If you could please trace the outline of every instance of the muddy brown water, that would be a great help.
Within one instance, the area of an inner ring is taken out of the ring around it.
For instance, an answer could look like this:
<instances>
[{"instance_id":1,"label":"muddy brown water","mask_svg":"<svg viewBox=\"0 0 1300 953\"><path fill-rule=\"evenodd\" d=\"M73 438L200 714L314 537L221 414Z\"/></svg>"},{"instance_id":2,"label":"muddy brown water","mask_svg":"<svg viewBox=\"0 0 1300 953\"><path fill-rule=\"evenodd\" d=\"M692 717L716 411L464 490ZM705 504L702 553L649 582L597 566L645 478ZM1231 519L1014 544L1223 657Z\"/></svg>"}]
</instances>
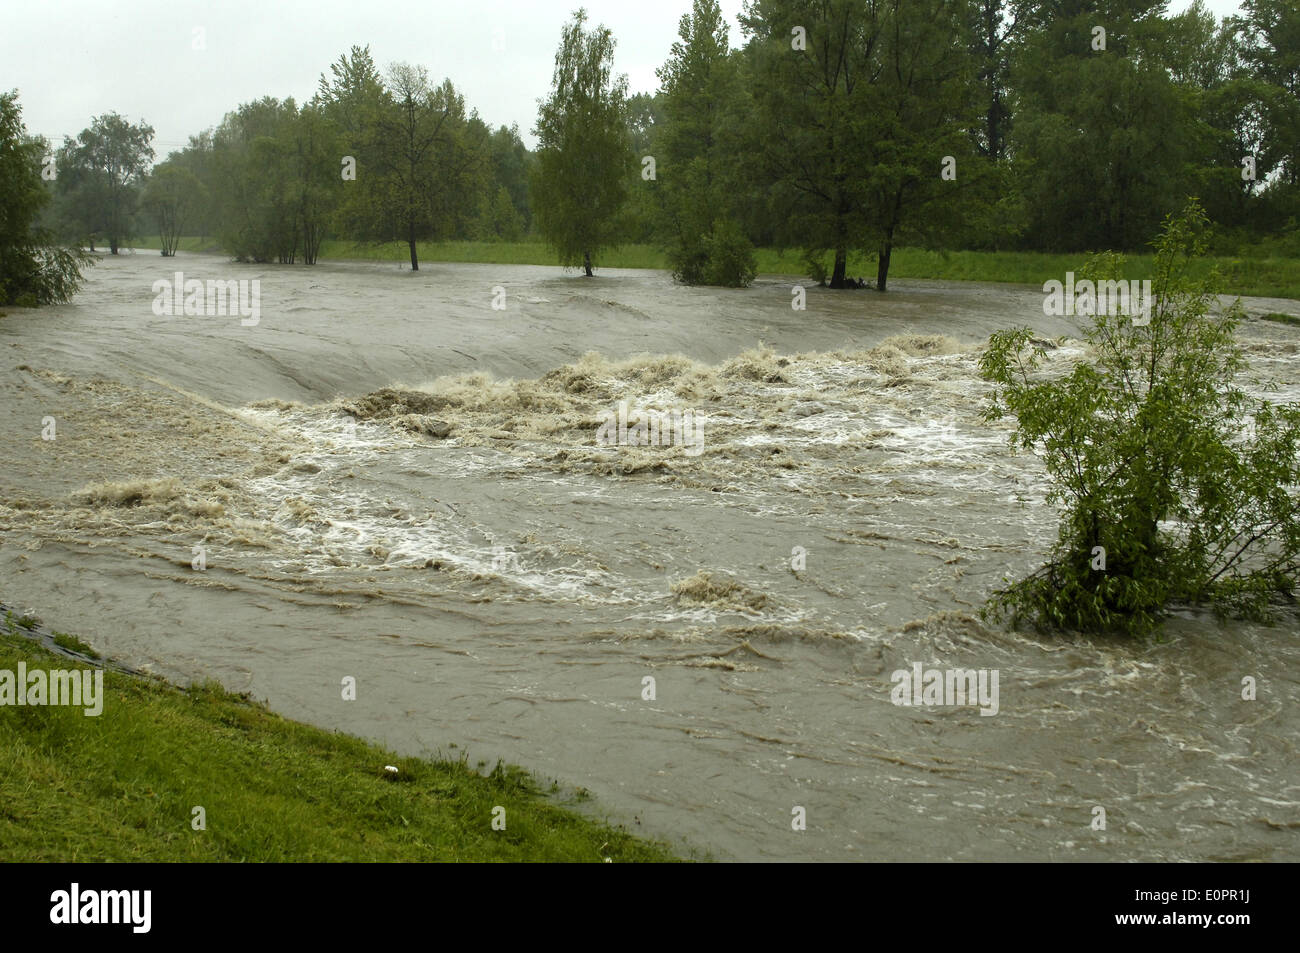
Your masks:
<instances>
[{"instance_id":1,"label":"muddy brown water","mask_svg":"<svg viewBox=\"0 0 1300 953\"><path fill-rule=\"evenodd\" d=\"M1294 860L1300 857L1300 778L1296 756L1300 624L1292 613L1270 628L1180 611L1157 642L1136 647L987 628L975 619L979 603L1005 577L1033 569L1054 537L1041 466L1007 450L1007 428L982 423L977 349L994 328L1029 323L1048 337L1077 335L1069 319L1045 318L1036 288L900 280L888 295L808 289L806 311L791 309L791 280L763 279L744 292L681 288L658 272L605 271L592 281L542 267L426 264L418 274L384 263L325 263L314 268L237 265L212 255L106 257L72 304L0 318L0 421L6 450L0 470L0 595L127 664L181 680L212 678L266 700L282 714L379 740L409 754L468 752L472 762L505 759L593 792L598 807L642 833L741 860ZM187 278L260 280L261 318L156 316L152 284L180 269ZM998 671L999 708L892 704L892 673L914 666ZM596 430L616 405L690 413L702 428L700 446L600 446ZM1284 400L1300 396L1300 330L1253 319L1242 329L1252 368ZM1300 313L1297 302L1247 299L1249 311ZM1062 368L1085 352L1070 341L1048 354ZM446 440L419 429L429 417L453 426ZM1258 680L1258 699L1241 699L1243 677ZM357 679L356 701L341 699L343 677ZM1106 831L1092 830L1095 806L1106 809ZM492 309L495 286L506 290L506 310Z\"/></svg>"}]
</instances>

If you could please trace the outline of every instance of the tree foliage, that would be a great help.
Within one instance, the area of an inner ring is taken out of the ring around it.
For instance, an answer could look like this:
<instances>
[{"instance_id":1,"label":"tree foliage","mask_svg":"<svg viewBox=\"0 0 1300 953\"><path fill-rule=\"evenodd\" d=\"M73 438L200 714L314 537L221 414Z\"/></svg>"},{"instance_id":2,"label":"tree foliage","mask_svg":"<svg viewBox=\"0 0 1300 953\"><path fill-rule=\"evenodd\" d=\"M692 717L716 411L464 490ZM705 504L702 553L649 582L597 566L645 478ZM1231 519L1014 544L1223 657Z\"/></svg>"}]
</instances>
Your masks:
<instances>
[{"instance_id":1,"label":"tree foliage","mask_svg":"<svg viewBox=\"0 0 1300 953\"><path fill-rule=\"evenodd\" d=\"M691 13L682 16L669 59L657 72L662 84L660 108L664 120L656 125L655 159L662 164L661 201L663 228L674 278L685 283L743 287L753 280L756 268L752 245L737 223L740 213L736 196L743 194L733 156L743 148L741 122L743 95L737 58L731 54L726 23L717 0L695 0Z\"/></svg>"},{"instance_id":2,"label":"tree foliage","mask_svg":"<svg viewBox=\"0 0 1300 953\"><path fill-rule=\"evenodd\" d=\"M78 249L57 245L52 234L37 225L38 216L51 198L40 178L48 144L26 134L16 91L0 93L0 181L5 185L0 191L0 304L30 306L67 302L74 295L82 280L82 270L95 259Z\"/></svg>"},{"instance_id":3,"label":"tree foliage","mask_svg":"<svg viewBox=\"0 0 1300 953\"><path fill-rule=\"evenodd\" d=\"M477 210L475 196L481 191L490 171L487 128L474 114L467 112L464 98L448 79L436 87L431 86L425 68L397 62L388 69L384 94L376 110L367 116L358 174L358 193L365 207L357 221L364 236L381 240L399 239L407 243L412 269L418 271L417 240L446 238L470 227Z\"/></svg>"},{"instance_id":4,"label":"tree foliage","mask_svg":"<svg viewBox=\"0 0 1300 953\"><path fill-rule=\"evenodd\" d=\"M860 248L878 255L876 287L886 290L891 251L908 223L920 223L924 209L954 211L960 207L950 183L941 180L942 157L953 156L959 168L973 168L976 152L970 132L979 118L974 106L976 88L964 5L932 0L748 0L742 17L758 119L753 143L784 240L817 252L832 251L831 288L847 287L846 263L849 251Z\"/></svg>"},{"instance_id":5,"label":"tree foliage","mask_svg":"<svg viewBox=\"0 0 1300 953\"><path fill-rule=\"evenodd\" d=\"M112 254L117 254L123 241L131 236L142 183L154 154L151 144L154 129L146 123L131 124L115 112L93 119L90 127L82 131L75 140L67 140L57 156L57 184L62 202L64 218L79 236L105 235Z\"/></svg>"},{"instance_id":6,"label":"tree foliage","mask_svg":"<svg viewBox=\"0 0 1300 953\"><path fill-rule=\"evenodd\" d=\"M1300 563L1300 407L1251 396L1237 380L1246 363L1234 333L1243 315L1238 304L1216 311L1217 275L1193 279L1189 265L1208 248L1208 221L1202 208L1192 202L1179 217L1170 217L1157 243L1149 324L1141 326L1129 316L1097 314L1084 334L1095 359L1077 364L1067 376L1055 378L1045 371L1028 327L996 332L981 360L981 374L995 385L987 419L1015 418L1013 446L1040 456L1052 484L1048 499L1063 509L1058 538L1046 565L996 593L987 607L991 616L1058 628L1143 634L1153 629L1170 603L1210 603L1222 611L1263 619L1276 596L1292 596ZM1119 278L1122 259L1110 253L1092 258L1084 277L1095 282Z\"/></svg>"},{"instance_id":7,"label":"tree foliage","mask_svg":"<svg viewBox=\"0 0 1300 953\"><path fill-rule=\"evenodd\" d=\"M556 55L551 94L540 106L535 134L539 142L531 183L534 217L541 235L555 250L563 266L583 265L586 276L592 276L593 262L601 250L614 244L619 238L619 216L628 195L628 184L634 164L625 118L627 77L613 75L614 38L608 28L601 26L586 30L586 11L580 8L564 28Z\"/></svg>"},{"instance_id":8,"label":"tree foliage","mask_svg":"<svg viewBox=\"0 0 1300 953\"><path fill-rule=\"evenodd\" d=\"M155 168L146 182L141 201L143 207L153 218L159 230L161 253L164 257L174 256L180 239L193 211L203 200L205 190L194 174L182 166L165 163Z\"/></svg>"}]
</instances>

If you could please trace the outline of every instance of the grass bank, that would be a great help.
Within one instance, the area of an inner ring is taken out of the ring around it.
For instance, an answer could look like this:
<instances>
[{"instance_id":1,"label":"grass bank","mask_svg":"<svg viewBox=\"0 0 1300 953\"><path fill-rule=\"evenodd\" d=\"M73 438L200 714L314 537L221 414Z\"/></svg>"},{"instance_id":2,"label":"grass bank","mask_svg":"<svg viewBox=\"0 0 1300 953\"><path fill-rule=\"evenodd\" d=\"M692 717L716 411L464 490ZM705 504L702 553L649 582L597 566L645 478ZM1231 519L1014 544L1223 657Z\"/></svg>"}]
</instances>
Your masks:
<instances>
[{"instance_id":1,"label":"grass bank","mask_svg":"<svg viewBox=\"0 0 1300 953\"><path fill-rule=\"evenodd\" d=\"M905 248L894 250L889 278L942 279L1041 285L1050 278L1064 281L1067 271L1079 271L1087 255L1028 252L938 251ZM1192 265L1199 274L1217 266L1224 276L1224 291L1228 294L1300 299L1300 258L1253 256L1234 257L1208 257ZM436 262L556 265L555 255L541 242L418 242L420 261ZM405 243L363 244L334 240L322 244L321 260L351 259L407 263L410 257ZM631 244L602 253L596 267L668 269L663 251L651 245ZM793 250L758 249L756 255L760 275L805 275L802 252ZM1133 255L1128 258L1125 277L1131 279L1150 278L1154 272L1154 255ZM875 261L857 252L849 257L848 274L874 280ZM178 247L185 251L221 251L215 239L184 238ZM143 238L133 243L137 249L158 250L159 240Z\"/></svg>"},{"instance_id":2,"label":"grass bank","mask_svg":"<svg viewBox=\"0 0 1300 953\"><path fill-rule=\"evenodd\" d=\"M182 690L159 679L110 670L104 671L102 714L87 717L82 707L0 705L0 861L591 861L667 861L676 859L666 846L642 840L568 808L523 770L501 765L485 776L462 761L403 758L369 742L288 720L213 683ZM50 643L85 655L88 648L69 635L43 631L36 620L0 612L0 672L90 668L49 648ZM207 830L192 829L195 806L204 808ZM504 807L505 830L493 830L493 808Z\"/></svg>"}]
</instances>

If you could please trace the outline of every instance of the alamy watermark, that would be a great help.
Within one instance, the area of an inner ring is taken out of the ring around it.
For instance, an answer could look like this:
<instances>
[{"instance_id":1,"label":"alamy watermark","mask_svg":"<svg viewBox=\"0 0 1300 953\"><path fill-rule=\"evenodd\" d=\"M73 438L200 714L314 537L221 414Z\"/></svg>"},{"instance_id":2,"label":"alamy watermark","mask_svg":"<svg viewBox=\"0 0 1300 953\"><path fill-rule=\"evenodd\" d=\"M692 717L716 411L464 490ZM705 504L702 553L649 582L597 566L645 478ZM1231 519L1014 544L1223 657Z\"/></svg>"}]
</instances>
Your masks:
<instances>
[{"instance_id":1,"label":"alamy watermark","mask_svg":"<svg viewBox=\"0 0 1300 953\"><path fill-rule=\"evenodd\" d=\"M999 710L999 669L923 669L922 663L916 661L910 670L895 670L890 677L895 686L891 691L891 701L898 706L979 706L981 716L995 716Z\"/></svg>"},{"instance_id":2,"label":"alamy watermark","mask_svg":"<svg viewBox=\"0 0 1300 953\"><path fill-rule=\"evenodd\" d=\"M49 705L83 707L85 716L93 717L101 714L103 709L103 669L58 670L28 669L25 662L19 662L17 670L0 669L0 706L44 706Z\"/></svg>"},{"instance_id":3,"label":"alamy watermark","mask_svg":"<svg viewBox=\"0 0 1300 953\"><path fill-rule=\"evenodd\" d=\"M152 307L153 313L159 316L241 316L241 326L254 326L260 322L260 279L214 280L185 279L182 272L175 272L174 280L158 279L151 284L155 297Z\"/></svg>"},{"instance_id":4,"label":"alamy watermark","mask_svg":"<svg viewBox=\"0 0 1300 953\"><path fill-rule=\"evenodd\" d=\"M1108 280L1095 282L1085 279L1076 283L1074 272L1068 272L1065 284L1052 278L1043 284L1044 300L1043 313L1048 316L1061 316L1078 315L1093 316L1103 314L1110 316L1128 315L1133 317L1132 323L1137 327L1149 324L1153 302L1151 280Z\"/></svg>"},{"instance_id":5,"label":"alamy watermark","mask_svg":"<svg viewBox=\"0 0 1300 953\"><path fill-rule=\"evenodd\" d=\"M628 401L619 401L616 411L608 411L596 434L596 443L603 446L682 446L688 456L697 456L703 451L703 418L691 410L658 411L637 408L629 411Z\"/></svg>"},{"instance_id":6,"label":"alamy watermark","mask_svg":"<svg viewBox=\"0 0 1300 953\"><path fill-rule=\"evenodd\" d=\"M56 890L51 895L50 922L54 924L128 924L136 934L148 933L151 928L151 890L81 890L79 883L73 882L68 890Z\"/></svg>"}]
</instances>

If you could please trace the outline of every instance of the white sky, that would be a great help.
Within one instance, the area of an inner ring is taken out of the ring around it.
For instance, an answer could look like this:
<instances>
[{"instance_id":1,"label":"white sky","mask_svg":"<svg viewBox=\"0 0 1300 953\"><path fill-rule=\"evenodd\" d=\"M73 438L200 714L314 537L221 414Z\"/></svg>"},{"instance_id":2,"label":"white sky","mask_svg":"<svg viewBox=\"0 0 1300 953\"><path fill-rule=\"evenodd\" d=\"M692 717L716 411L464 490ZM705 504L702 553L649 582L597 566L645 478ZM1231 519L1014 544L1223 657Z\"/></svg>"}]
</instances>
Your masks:
<instances>
[{"instance_id":1,"label":"white sky","mask_svg":"<svg viewBox=\"0 0 1300 953\"><path fill-rule=\"evenodd\" d=\"M586 5L590 22L608 25L617 39L615 70L628 73L631 92L652 91L659 85L653 71L667 58L680 16L691 8L690 0L481 0L457 3L442 0L207 0L0 0L0 89L18 88L27 130L58 142L88 126L92 117L114 110L133 122L144 119L154 127L157 158L186 144L187 137L213 125L238 104L267 95L304 101L313 94L320 74L352 45L367 45L380 70L396 59L425 65L436 82L448 76L490 126L516 123L530 147L538 99L547 95L560 28L578 6ZM740 30L735 21L743 0L720 0L732 27L732 45L740 45ZM1207 0L1219 17L1238 11L1237 0ZM194 29L204 30L205 50L193 49ZM1184 10L1191 0L1171 0L1171 11ZM505 44L501 53L492 48L497 31Z\"/></svg>"}]
</instances>

